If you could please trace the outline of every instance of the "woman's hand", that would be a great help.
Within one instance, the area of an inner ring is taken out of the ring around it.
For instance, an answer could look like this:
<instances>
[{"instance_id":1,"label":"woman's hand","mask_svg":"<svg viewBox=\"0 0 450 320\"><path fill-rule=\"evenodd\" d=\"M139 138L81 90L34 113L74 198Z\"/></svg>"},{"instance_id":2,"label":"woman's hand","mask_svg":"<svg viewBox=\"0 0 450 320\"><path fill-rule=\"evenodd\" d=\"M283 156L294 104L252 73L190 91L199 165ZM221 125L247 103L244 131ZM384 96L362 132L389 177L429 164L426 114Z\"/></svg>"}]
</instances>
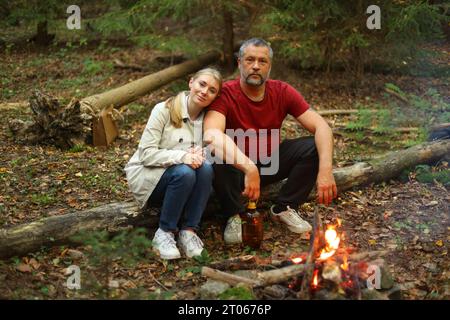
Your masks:
<instances>
[{"instance_id":1,"label":"woman's hand","mask_svg":"<svg viewBox=\"0 0 450 320\"><path fill-rule=\"evenodd\" d=\"M201 155L197 153L193 153L189 152L182 158L183 163L189 166L194 169L195 169L199 168L202 164L204 160L204 157Z\"/></svg>"}]
</instances>

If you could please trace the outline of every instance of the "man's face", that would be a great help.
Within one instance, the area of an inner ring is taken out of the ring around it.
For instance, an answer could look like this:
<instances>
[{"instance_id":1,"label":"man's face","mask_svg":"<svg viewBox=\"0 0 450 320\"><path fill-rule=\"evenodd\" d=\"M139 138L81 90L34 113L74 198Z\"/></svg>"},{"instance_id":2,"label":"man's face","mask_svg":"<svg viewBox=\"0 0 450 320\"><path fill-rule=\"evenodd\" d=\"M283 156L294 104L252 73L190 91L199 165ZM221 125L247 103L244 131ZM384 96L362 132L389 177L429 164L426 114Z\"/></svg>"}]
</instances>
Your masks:
<instances>
[{"instance_id":1,"label":"man's face","mask_svg":"<svg viewBox=\"0 0 450 320\"><path fill-rule=\"evenodd\" d=\"M244 54L238 61L240 71L240 75L243 80L249 85L254 86L259 86L263 85L268 78L270 73L271 67L271 62L269 52L269 48L262 46L258 47L251 45L245 49Z\"/></svg>"}]
</instances>

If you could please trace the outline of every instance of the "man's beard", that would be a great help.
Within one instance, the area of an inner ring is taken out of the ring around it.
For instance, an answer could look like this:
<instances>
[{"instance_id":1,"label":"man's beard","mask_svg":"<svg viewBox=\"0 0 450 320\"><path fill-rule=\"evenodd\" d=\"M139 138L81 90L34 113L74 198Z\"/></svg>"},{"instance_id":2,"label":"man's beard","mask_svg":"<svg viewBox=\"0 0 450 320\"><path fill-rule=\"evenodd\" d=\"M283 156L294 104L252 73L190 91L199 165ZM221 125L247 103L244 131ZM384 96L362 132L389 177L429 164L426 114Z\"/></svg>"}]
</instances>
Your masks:
<instances>
[{"instance_id":1,"label":"man's beard","mask_svg":"<svg viewBox=\"0 0 450 320\"><path fill-rule=\"evenodd\" d=\"M249 74L245 79L246 84L253 86L260 86L264 84L266 80L266 79L261 76L262 75L256 74ZM259 78L260 79L256 79L251 76L257 75Z\"/></svg>"}]
</instances>

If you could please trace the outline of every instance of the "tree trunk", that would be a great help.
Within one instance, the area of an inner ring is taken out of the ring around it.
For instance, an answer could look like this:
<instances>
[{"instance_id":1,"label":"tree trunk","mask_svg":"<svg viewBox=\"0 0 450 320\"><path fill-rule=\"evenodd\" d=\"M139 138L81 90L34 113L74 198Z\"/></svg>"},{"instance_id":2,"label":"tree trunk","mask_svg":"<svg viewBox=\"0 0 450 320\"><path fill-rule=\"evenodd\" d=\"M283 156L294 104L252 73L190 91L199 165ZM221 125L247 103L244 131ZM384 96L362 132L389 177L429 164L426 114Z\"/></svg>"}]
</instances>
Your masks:
<instances>
[{"instance_id":1,"label":"tree trunk","mask_svg":"<svg viewBox=\"0 0 450 320\"><path fill-rule=\"evenodd\" d=\"M23 255L36 250L43 246L48 246L68 242L69 238L78 232L106 229L112 231L117 231L136 226L156 227L158 223L158 216L153 212L145 212L140 214L136 205L131 202L118 202L87 210L46 218L30 223L19 225L4 229L0 229L0 258L4 258L19 255ZM368 163L363 162L347 167L333 170L339 192L347 190L353 187L386 181L397 176L404 170L419 164L429 163L437 161L450 153L450 140L437 141L425 143L403 150L389 153ZM283 182L281 182L272 185L263 191L263 198L275 198Z\"/></svg>"},{"instance_id":2,"label":"tree trunk","mask_svg":"<svg viewBox=\"0 0 450 320\"><path fill-rule=\"evenodd\" d=\"M81 112L87 114L93 114L97 115L101 110L112 105L118 107L125 105L160 87L173 81L174 80L194 72L206 65L210 64L219 59L221 55L219 51L211 51L197 58L162 70L114 89L95 95L85 98L81 100Z\"/></svg>"},{"instance_id":3,"label":"tree trunk","mask_svg":"<svg viewBox=\"0 0 450 320\"><path fill-rule=\"evenodd\" d=\"M49 34L48 31L48 21L47 20L38 22L37 27L37 33L30 40L38 45L45 46L47 46L51 44L55 37L55 34Z\"/></svg>"},{"instance_id":4,"label":"tree trunk","mask_svg":"<svg viewBox=\"0 0 450 320\"><path fill-rule=\"evenodd\" d=\"M224 4L222 7L222 13L224 25L223 40L224 67L226 73L232 73L235 67L234 46L234 38L233 19L233 15L230 9Z\"/></svg>"}]
</instances>

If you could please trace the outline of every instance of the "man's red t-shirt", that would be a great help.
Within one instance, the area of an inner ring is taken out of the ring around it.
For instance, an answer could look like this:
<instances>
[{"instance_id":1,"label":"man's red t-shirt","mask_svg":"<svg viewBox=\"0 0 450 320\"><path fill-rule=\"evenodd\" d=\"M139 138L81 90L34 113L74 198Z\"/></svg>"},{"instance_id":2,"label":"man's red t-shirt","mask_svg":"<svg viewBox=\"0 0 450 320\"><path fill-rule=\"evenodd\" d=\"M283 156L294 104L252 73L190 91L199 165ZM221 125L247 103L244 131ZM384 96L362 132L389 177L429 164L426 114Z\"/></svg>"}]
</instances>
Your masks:
<instances>
[{"instance_id":1,"label":"man's red t-shirt","mask_svg":"<svg viewBox=\"0 0 450 320\"><path fill-rule=\"evenodd\" d=\"M301 94L291 86L284 82L277 80L267 80L264 99L259 102L255 102L249 99L241 89L239 79L235 79L225 83L219 96L211 105L208 109L222 113L226 118L226 131L228 135L234 130L241 129L245 132L239 131L234 131L234 140L237 141L237 136L244 134L245 144L245 150L238 144L241 150L249 157L249 152L253 153L249 147L253 142L257 149L258 159L264 158L264 154L269 157L274 146L278 146L280 142L280 129L283 121L288 113L296 118L306 111L310 107ZM250 157L253 161L256 159L251 156ZM272 137L276 138L272 143Z\"/></svg>"}]
</instances>

